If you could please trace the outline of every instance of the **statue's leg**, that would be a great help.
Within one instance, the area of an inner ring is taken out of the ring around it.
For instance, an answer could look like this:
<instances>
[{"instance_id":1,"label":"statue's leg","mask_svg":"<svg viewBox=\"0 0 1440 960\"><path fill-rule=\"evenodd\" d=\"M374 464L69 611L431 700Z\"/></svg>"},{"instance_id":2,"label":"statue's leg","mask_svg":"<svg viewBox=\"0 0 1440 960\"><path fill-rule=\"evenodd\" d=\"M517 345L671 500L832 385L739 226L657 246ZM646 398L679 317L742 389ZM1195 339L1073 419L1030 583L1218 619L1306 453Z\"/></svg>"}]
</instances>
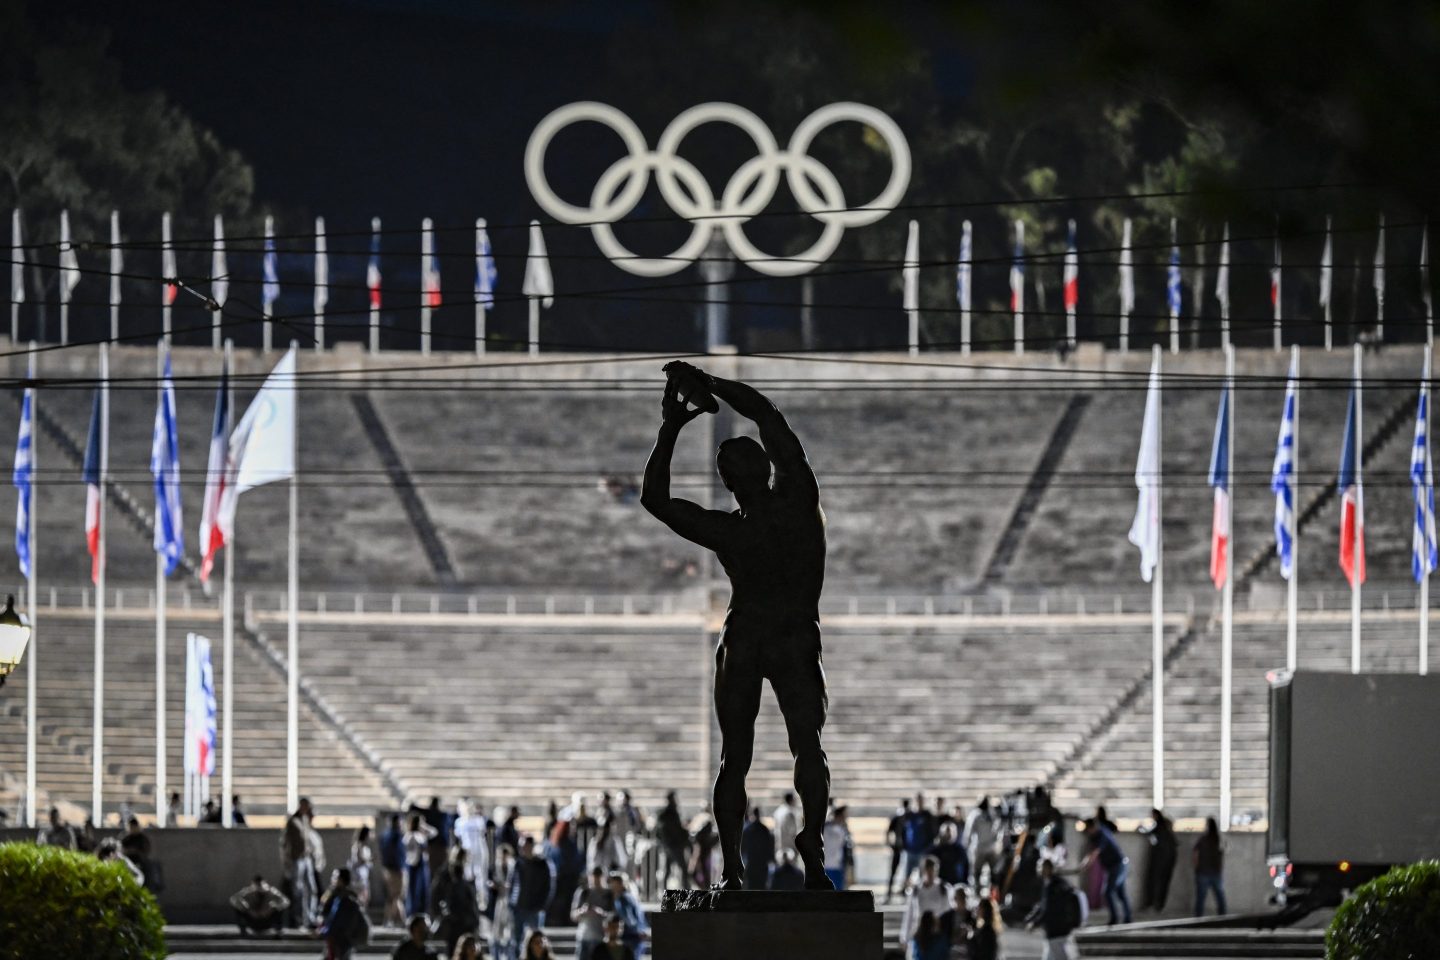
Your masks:
<instances>
[{"instance_id":1,"label":"statue's leg","mask_svg":"<svg viewBox=\"0 0 1440 960\"><path fill-rule=\"evenodd\" d=\"M807 889L833 889L833 884L825 874L822 830L828 810L830 790L830 774L827 757L821 746L821 734L828 708L825 678L820 652L818 626L814 626L813 642L806 638L789 638L796 646L797 656L787 662L785 670L770 677L786 724L790 749L795 761L795 787L802 804L804 825L796 840L796 847L805 866Z\"/></svg>"},{"instance_id":2,"label":"statue's leg","mask_svg":"<svg viewBox=\"0 0 1440 960\"><path fill-rule=\"evenodd\" d=\"M714 787L712 812L720 839L723 862L721 884L724 889L743 889L743 866L740 851L740 839L745 817L746 799L745 778L752 761L755 725L763 682L758 663L753 655L754 645L735 635L733 628L727 625L716 653L714 696L721 741L719 769Z\"/></svg>"}]
</instances>

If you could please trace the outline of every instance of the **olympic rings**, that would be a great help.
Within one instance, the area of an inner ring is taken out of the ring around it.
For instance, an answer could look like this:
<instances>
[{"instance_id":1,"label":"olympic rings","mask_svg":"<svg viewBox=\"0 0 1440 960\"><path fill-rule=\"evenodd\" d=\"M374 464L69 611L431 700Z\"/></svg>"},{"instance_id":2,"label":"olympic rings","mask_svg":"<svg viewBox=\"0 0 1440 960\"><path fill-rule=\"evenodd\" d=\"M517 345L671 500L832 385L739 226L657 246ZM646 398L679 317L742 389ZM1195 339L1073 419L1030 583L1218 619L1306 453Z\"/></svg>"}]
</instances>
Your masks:
<instances>
[{"instance_id":1,"label":"olympic rings","mask_svg":"<svg viewBox=\"0 0 1440 960\"><path fill-rule=\"evenodd\" d=\"M899 125L877 108L845 101L819 108L800 123L783 151L770 130L753 112L732 103L702 103L681 113L667 126L653 152L637 126L625 114L608 104L586 101L561 106L540 121L527 144L524 161L526 179L537 203L560 223L589 224L600 251L626 271L639 276L659 277L677 273L701 256L716 229L721 230L733 254L756 271L773 276L797 276L810 271L836 251L846 228L877 222L901 201L910 179L912 155ZM597 179L587 207L564 202L552 191L544 172L545 155L555 135L570 124L585 121L601 123L619 135L627 152ZM829 125L847 121L868 125L885 141L892 163L891 175L882 191L870 202L850 208L834 172L807 153L816 136ZM692 233L676 251L664 258L638 258L617 240L612 225L636 209L653 172L662 198L678 216L692 222ZM808 250L789 256L773 256L755 248L744 231L745 222L757 215L773 200L782 174L801 211L823 223L821 235ZM718 122L732 124L750 137L758 153L737 169L718 197L699 169L677 153L684 138L700 125Z\"/></svg>"}]
</instances>

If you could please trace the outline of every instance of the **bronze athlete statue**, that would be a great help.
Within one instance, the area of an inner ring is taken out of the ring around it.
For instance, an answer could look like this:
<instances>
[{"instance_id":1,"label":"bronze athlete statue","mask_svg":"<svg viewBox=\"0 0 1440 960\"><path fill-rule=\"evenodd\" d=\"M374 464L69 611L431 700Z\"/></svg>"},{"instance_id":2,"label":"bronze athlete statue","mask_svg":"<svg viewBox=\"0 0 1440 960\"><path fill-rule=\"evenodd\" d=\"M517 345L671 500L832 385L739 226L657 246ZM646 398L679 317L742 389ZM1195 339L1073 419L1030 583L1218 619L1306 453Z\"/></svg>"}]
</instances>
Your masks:
<instances>
[{"instance_id":1,"label":"bronze athlete statue","mask_svg":"<svg viewBox=\"0 0 1440 960\"><path fill-rule=\"evenodd\" d=\"M723 852L722 889L743 889L740 838L746 806L745 776L752 761L754 730L764 680L769 679L784 717L805 824L795 843L804 863L807 889L834 889L824 872L822 832L830 788L828 761L819 741L828 706L818 616L826 547L824 515L820 506L817 482L800 442L774 404L750 386L708 375L690 364L675 361L665 367L669 379L662 404L662 424L645 472L642 505L680 536L714 551L732 582L732 595L716 655L715 702L722 739L720 766L714 788L713 809ZM719 475L739 505L735 512L714 511L670 495L670 464L677 436L684 425L714 405L712 395L757 424L763 446L747 436L728 439L719 445L716 461Z\"/></svg>"}]
</instances>

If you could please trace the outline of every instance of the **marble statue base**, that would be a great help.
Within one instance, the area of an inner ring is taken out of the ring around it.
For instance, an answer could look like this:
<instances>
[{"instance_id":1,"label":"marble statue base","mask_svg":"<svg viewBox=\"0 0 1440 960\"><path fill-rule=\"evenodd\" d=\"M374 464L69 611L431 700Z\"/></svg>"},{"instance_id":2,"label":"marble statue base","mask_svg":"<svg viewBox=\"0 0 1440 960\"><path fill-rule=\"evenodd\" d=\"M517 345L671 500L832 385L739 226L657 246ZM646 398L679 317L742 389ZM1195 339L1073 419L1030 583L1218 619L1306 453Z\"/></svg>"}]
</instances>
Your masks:
<instances>
[{"instance_id":1,"label":"marble statue base","mask_svg":"<svg viewBox=\"0 0 1440 960\"><path fill-rule=\"evenodd\" d=\"M802 957L829 960L881 960L883 948L883 922L868 891L825 892L815 891L668 891L663 894L660 913L650 915L653 960L795 960Z\"/></svg>"}]
</instances>

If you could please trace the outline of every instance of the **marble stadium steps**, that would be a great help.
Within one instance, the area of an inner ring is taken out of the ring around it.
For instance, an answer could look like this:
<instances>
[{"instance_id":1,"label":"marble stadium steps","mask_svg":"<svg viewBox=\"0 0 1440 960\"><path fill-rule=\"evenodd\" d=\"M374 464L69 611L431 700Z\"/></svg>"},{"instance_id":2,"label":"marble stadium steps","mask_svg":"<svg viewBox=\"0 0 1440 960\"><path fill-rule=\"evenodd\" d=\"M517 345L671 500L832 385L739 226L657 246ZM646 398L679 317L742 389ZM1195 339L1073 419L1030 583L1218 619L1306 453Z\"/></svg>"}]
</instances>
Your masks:
<instances>
[{"instance_id":1,"label":"marble stadium steps","mask_svg":"<svg viewBox=\"0 0 1440 960\"><path fill-rule=\"evenodd\" d=\"M39 675L39 740L37 746L37 785L52 799L64 799L88 808L91 795L91 733L93 670L93 631L88 619L51 617L42 627L43 658ZM105 801L112 812L123 800L142 810L153 806L155 752L154 622L112 618L107 624L105 695ZM284 809L286 785L285 685L281 676L261 660L247 640L236 638L234 790L251 813L278 813ZM332 731L320 724L302 702L300 717L301 787L325 813L364 813L389 803L389 796L376 774L362 765ZM182 788L185 635L190 630L212 636L218 710L224 682L216 621L187 621L172 617L167 630L167 768L170 788ZM0 767L19 781L24 772L24 664L0 693L0 711L9 715L0 744ZM210 788L219 796L219 761Z\"/></svg>"},{"instance_id":2,"label":"marble stadium steps","mask_svg":"<svg viewBox=\"0 0 1440 960\"><path fill-rule=\"evenodd\" d=\"M1171 816L1211 816L1217 811L1219 785L1220 630L1217 622L1213 630L1202 633L1173 665L1166 679L1166 807ZM1269 622L1237 622L1234 633L1233 739L1232 752L1232 812L1263 817L1267 811L1269 712L1267 672L1285 664L1285 620L1281 613ZM1147 692L1137 701L1075 772L1060 781L1056 795L1063 808L1083 811L1100 802L1107 803L1112 814L1141 815L1149 808L1152 782L1151 700ZM1369 672L1413 672L1419 662L1414 618L1383 618L1376 616L1363 623L1362 670ZM1344 619L1301 619L1299 631L1298 666L1302 669L1348 672L1350 668L1350 626Z\"/></svg>"},{"instance_id":3,"label":"marble stadium steps","mask_svg":"<svg viewBox=\"0 0 1440 960\"><path fill-rule=\"evenodd\" d=\"M415 795L476 793L490 800L535 804L580 789L628 788L647 802L676 787L693 797L709 791L703 743L710 717L709 643L699 635L675 631L510 629L415 626L400 643L387 631L311 626L304 632L306 677L356 734ZM954 630L827 630L824 643L832 706L824 737L839 795L859 809L889 810L896 797L922 788L958 798L1025 785L1041 780L1144 667L1149 632L1145 625L1020 627L983 623ZM759 799L787 789L793 767L775 700L767 689L762 698L750 792Z\"/></svg>"}]
</instances>

